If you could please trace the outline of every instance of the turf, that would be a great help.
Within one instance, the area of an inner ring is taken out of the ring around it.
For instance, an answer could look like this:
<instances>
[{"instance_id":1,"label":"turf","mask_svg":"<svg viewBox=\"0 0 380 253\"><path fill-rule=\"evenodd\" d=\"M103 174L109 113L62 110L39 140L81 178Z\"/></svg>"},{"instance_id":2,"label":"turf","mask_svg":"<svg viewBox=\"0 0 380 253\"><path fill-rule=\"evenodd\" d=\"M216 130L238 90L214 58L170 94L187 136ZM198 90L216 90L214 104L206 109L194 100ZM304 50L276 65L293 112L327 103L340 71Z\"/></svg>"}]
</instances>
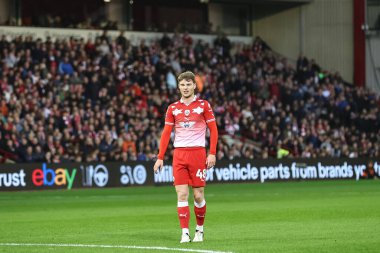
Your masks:
<instances>
[{"instance_id":1,"label":"turf","mask_svg":"<svg viewBox=\"0 0 380 253\"><path fill-rule=\"evenodd\" d=\"M180 233L176 212L176 199L173 187L140 187L128 188L42 191L26 192L0 192L0 243L55 243L154 246L221 251L244 252L366 252L380 252L380 190L379 181L374 181L339 181L248 184L229 184L209 185L206 190L207 214L205 229L205 242L179 245ZM133 252L167 252L163 250L153 250L116 248L86 248L43 246L7 246L1 245L0 252ZM192 212L191 233L193 234L195 225L194 216Z\"/></svg>"}]
</instances>

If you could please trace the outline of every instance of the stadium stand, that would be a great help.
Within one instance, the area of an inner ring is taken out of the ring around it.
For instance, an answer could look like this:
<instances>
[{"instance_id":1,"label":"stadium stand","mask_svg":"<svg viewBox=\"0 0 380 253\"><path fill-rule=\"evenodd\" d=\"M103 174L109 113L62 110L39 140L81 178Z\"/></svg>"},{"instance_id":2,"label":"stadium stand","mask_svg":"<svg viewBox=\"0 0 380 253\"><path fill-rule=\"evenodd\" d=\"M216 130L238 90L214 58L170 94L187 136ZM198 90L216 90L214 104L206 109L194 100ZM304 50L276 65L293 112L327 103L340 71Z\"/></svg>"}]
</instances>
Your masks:
<instances>
[{"instance_id":1,"label":"stadium stand","mask_svg":"<svg viewBox=\"0 0 380 253\"><path fill-rule=\"evenodd\" d=\"M200 40L194 41L190 34L165 35L148 46L143 40L135 47L121 34L116 38L111 38L105 33L94 41L73 38L69 40L33 39L29 37L18 37L9 41L4 35L0 40L1 66L0 75L0 162L76 162L152 160L156 157L165 109L169 103L178 99L175 77L182 70L193 70L197 75L199 95L209 101L214 109L221 137L216 159L287 157L380 157L380 101L378 96L363 88L358 88L344 82L338 73L330 73L308 58L300 56L295 67L286 59L275 54L265 42L257 37L252 45L232 44L226 36L218 37L212 45ZM170 145L168 157L173 150Z\"/></svg>"}]
</instances>

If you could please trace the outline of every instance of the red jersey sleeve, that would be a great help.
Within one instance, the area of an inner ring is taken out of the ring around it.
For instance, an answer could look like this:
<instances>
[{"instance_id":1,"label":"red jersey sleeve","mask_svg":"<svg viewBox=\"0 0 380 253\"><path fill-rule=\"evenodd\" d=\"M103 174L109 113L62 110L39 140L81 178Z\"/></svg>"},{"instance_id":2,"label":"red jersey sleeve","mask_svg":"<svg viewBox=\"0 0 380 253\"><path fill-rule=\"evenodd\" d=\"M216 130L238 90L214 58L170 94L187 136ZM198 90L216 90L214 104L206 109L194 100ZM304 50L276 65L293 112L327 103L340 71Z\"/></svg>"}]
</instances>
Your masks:
<instances>
[{"instance_id":1,"label":"red jersey sleeve","mask_svg":"<svg viewBox=\"0 0 380 253\"><path fill-rule=\"evenodd\" d=\"M170 138L171 133L174 123L174 117L172 111L172 105L169 105L169 106L166 113L165 120L165 126L162 133L160 142L159 153L157 157L159 159L163 160Z\"/></svg>"},{"instance_id":2,"label":"red jersey sleeve","mask_svg":"<svg viewBox=\"0 0 380 253\"><path fill-rule=\"evenodd\" d=\"M210 129L210 151L209 153L213 155L216 155L216 151L218 138L218 131L216 123L216 121L211 121L211 122L207 124L209 129Z\"/></svg>"},{"instance_id":3,"label":"red jersey sleeve","mask_svg":"<svg viewBox=\"0 0 380 253\"><path fill-rule=\"evenodd\" d=\"M170 136L172 131L173 126L171 125L165 125L165 126L162 133L160 142L159 153L157 156L157 158L163 160L165 155L166 150L170 140Z\"/></svg>"},{"instance_id":4,"label":"red jersey sleeve","mask_svg":"<svg viewBox=\"0 0 380 253\"><path fill-rule=\"evenodd\" d=\"M172 111L173 113L172 106L173 105L169 105L169 106L166 113L165 120L165 125L172 125L170 126L174 125L175 121L174 123L174 117Z\"/></svg>"},{"instance_id":5,"label":"red jersey sleeve","mask_svg":"<svg viewBox=\"0 0 380 253\"><path fill-rule=\"evenodd\" d=\"M206 123L208 123L214 121L215 121L215 117L211 107L209 103L206 101L205 100L204 111L204 116Z\"/></svg>"}]
</instances>

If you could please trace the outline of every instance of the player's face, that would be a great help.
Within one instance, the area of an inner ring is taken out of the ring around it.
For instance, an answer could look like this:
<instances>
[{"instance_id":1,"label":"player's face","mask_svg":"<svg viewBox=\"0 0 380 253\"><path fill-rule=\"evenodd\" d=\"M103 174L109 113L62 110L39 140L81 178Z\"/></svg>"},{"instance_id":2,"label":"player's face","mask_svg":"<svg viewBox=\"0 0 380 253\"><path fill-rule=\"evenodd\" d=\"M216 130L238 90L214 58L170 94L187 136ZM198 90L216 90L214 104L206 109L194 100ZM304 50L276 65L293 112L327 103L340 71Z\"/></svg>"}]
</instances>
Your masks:
<instances>
[{"instance_id":1,"label":"player's face","mask_svg":"<svg viewBox=\"0 0 380 253\"><path fill-rule=\"evenodd\" d=\"M193 96L195 92L196 86L196 85L191 79L187 80L184 79L180 81L179 84L178 84L181 95L184 98L189 98Z\"/></svg>"}]
</instances>

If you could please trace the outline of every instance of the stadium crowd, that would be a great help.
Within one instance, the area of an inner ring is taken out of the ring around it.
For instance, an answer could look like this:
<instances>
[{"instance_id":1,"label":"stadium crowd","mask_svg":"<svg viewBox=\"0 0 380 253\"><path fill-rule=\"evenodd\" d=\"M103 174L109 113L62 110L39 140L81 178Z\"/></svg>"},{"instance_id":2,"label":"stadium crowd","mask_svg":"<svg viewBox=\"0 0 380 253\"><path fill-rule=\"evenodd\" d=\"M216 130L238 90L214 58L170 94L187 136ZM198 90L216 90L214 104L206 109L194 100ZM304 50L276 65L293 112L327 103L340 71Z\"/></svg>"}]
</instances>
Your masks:
<instances>
[{"instance_id":1,"label":"stadium crowd","mask_svg":"<svg viewBox=\"0 0 380 253\"><path fill-rule=\"evenodd\" d=\"M294 67L284 58L276 55L261 38L256 38L252 45L234 44L225 36L217 37L212 45L200 40L195 42L190 34L165 35L148 45L143 39L139 45L133 45L121 34L115 38L110 38L106 32L95 39L45 40L20 37L9 40L4 36L0 39L1 66L0 71L0 154L17 162L45 162L142 161L155 159L158 150L160 133L164 123L165 110L170 103L180 98L176 88L176 74L188 69L197 74L199 96L208 100L213 107L221 137L218 146L217 159L285 157L380 157L380 124L379 97L364 88L355 87L344 82L339 74L322 70L314 61L301 56ZM168 157L174 149L170 145Z\"/></svg>"}]
</instances>

